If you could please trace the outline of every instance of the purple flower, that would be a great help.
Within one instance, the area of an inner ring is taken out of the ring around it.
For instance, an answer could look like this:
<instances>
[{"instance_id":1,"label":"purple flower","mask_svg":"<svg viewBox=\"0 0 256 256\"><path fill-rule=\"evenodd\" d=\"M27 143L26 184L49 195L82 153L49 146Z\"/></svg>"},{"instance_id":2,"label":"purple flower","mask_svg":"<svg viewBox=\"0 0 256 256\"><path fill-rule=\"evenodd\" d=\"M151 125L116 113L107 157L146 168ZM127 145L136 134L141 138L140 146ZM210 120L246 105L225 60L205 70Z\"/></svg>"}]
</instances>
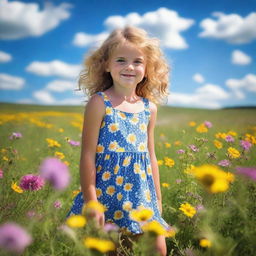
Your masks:
<instances>
[{"instance_id":1,"label":"purple flower","mask_svg":"<svg viewBox=\"0 0 256 256\"><path fill-rule=\"evenodd\" d=\"M58 200L56 200L53 205L54 205L54 207L59 209L60 208L62 207L62 203Z\"/></svg>"},{"instance_id":2,"label":"purple flower","mask_svg":"<svg viewBox=\"0 0 256 256\"><path fill-rule=\"evenodd\" d=\"M194 152L199 152L199 150L195 145L191 144L192 145L188 145L188 149L189 148Z\"/></svg>"},{"instance_id":3,"label":"purple flower","mask_svg":"<svg viewBox=\"0 0 256 256\"><path fill-rule=\"evenodd\" d=\"M22 137L22 134L18 132L13 132L11 136L9 136L9 139L13 140L14 139L18 139Z\"/></svg>"},{"instance_id":4,"label":"purple flower","mask_svg":"<svg viewBox=\"0 0 256 256\"><path fill-rule=\"evenodd\" d=\"M199 205L195 205L197 206L195 207L198 213L199 212L206 210L205 209L205 207L201 204L197 204Z\"/></svg>"},{"instance_id":5,"label":"purple flower","mask_svg":"<svg viewBox=\"0 0 256 256\"><path fill-rule=\"evenodd\" d=\"M178 184L182 182L182 180L180 179L176 179L176 183Z\"/></svg>"},{"instance_id":6,"label":"purple flower","mask_svg":"<svg viewBox=\"0 0 256 256\"><path fill-rule=\"evenodd\" d=\"M211 128L212 127L212 123L208 121L205 121L204 124L207 128Z\"/></svg>"},{"instance_id":7,"label":"purple flower","mask_svg":"<svg viewBox=\"0 0 256 256\"><path fill-rule=\"evenodd\" d=\"M230 135L227 135L225 138L226 142L234 142L234 138Z\"/></svg>"},{"instance_id":8,"label":"purple flower","mask_svg":"<svg viewBox=\"0 0 256 256\"><path fill-rule=\"evenodd\" d=\"M35 217L36 213L35 211L31 210L27 212L26 215L28 218L32 218Z\"/></svg>"},{"instance_id":9,"label":"purple flower","mask_svg":"<svg viewBox=\"0 0 256 256\"><path fill-rule=\"evenodd\" d=\"M225 159L223 160L222 160L217 164L224 167L226 167L231 165L231 164L229 160Z\"/></svg>"},{"instance_id":10,"label":"purple flower","mask_svg":"<svg viewBox=\"0 0 256 256\"><path fill-rule=\"evenodd\" d=\"M109 232L114 231L118 231L118 229L119 229L117 225L113 223L106 223L104 226L104 231Z\"/></svg>"},{"instance_id":11,"label":"purple flower","mask_svg":"<svg viewBox=\"0 0 256 256\"><path fill-rule=\"evenodd\" d=\"M3 171L0 167L0 178L3 178Z\"/></svg>"},{"instance_id":12,"label":"purple flower","mask_svg":"<svg viewBox=\"0 0 256 256\"><path fill-rule=\"evenodd\" d=\"M56 190L60 190L65 189L68 185L70 180L70 176L69 172L68 167L57 158L46 158L42 163L40 167L40 170L41 176L50 182Z\"/></svg>"},{"instance_id":13,"label":"purple flower","mask_svg":"<svg viewBox=\"0 0 256 256\"><path fill-rule=\"evenodd\" d=\"M240 140L240 144L242 148L246 151L247 151L251 148L252 144L248 141L244 140Z\"/></svg>"},{"instance_id":14,"label":"purple flower","mask_svg":"<svg viewBox=\"0 0 256 256\"><path fill-rule=\"evenodd\" d=\"M68 140L68 143L72 146L80 146L80 142L78 141Z\"/></svg>"},{"instance_id":15,"label":"purple flower","mask_svg":"<svg viewBox=\"0 0 256 256\"><path fill-rule=\"evenodd\" d=\"M184 154L185 152L185 150L181 149L180 148L177 152L177 154Z\"/></svg>"},{"instance_id":16,"label":"purple flower","mask_svg":"<svg viewBox=\"0 0 256 256\"><path fill-rule=\"evenodd\" d=\"M20 183L20 187L24 190L37 191L41 189L44 185L44 179L38 175L29 174L22 177Z\"/></svg>"},{"instance_id":17,"label":"purple flower","mask_svg":"<svg viewBox=\"0 0 256 256\"><path fill-rule=\"evenodd\" d=\"M0 226L0 247L8 251L14 252L17 253L22 253L27 246L31 244L32 240L31 236L20 226L14 223L6 223Z\"/></svg>"},{"instance_id":18,"label":"purple flower","mask_svg":"<svg viewBox=\"0 0 256 256\"><path fill-rule=\"evenodd\" d=\"M238 174L244 175L245 176L255 181L256 181L256 167L237 167L236 169Z\"/></svg>"}]
</instances>

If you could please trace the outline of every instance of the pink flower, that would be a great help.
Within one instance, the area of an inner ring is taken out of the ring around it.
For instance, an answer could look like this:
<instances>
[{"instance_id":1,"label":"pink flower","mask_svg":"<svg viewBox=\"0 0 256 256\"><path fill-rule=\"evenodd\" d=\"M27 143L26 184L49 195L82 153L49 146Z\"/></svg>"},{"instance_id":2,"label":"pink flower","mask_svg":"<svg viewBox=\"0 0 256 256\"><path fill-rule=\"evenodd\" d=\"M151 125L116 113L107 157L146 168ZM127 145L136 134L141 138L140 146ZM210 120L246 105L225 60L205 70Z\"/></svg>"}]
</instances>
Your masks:
<instances>
[{"instance_id":1,"label":"pink flower","mask_svg":"<svg viewBox=\"0 0 256 256\"><path fill-rule=\"evenodd\" d=\"M199 150L195 145L191 144L192 145L188 145L188 149L189 148L194 152L199 152Z\"/></svg>"},{"instance_id":2,"label":"pink flower","mask_svg":"<svg viewBox=\"0 0 256 256\"><path fill-rule=\"evenodd\" d=\"M231 165L231 164L229 160L225 159L223 160L222 160L217 164L224 167L226 167Z\"/></svg>"},{"instance_id":3,"label":"pink flower","mask_svg":"<svg viewBox=\"0 0 256 256\"><path fill-rule=\"evenodd\" d=\"M234 142L234 138L230 135L227 135L225 138L226 141L229 142Z\"/></svg>"},{"instance_id":4,"label":"pink flower","mask_svg":"<svg viewBox=\"0 0 256 256\"><path fill-rule=\"evenodd\" d=\"M185 150L181 149L180 148L177 152L177 154L184 154L185 152Z\"/></svg>"},{"instance_id":5,"label":"pink flower","mask_svg":"<svg viewBox=\"0 0 256 256\"><path fill-rule=\"evenodd\" d=\"M237 167L236 169L238 174L244 175L245 176L255 181L256 181L256 167Z\"/></svg>"},{"instance_id":6,"label":"pink flower","mask_svg":"<svg viewBox=\"0 0 256 256\"><path fill-rule=\"evenodd\" d=\"M3 171L0 167L0 178L3 178Z\"/></svg>"},{"instance_id":7,"label":"pink flower","mask_svg":"<svg viewBox=\"0 0 256 256\"><path fill-rule=\"evenodd\" d=\"M56 190L61 190L65 189L68 185L70 181L70 176L69 172L68 167L57 158L46 158L39 167L41 176L50 182Z\"/></svg>"},{"instance_id":8,"label":"pink flower","mask_svg":"<svg viewBox=\"0 0 256 256\"><path fill-rule=\"evenodd\" d=\"M246 151L249 151L252 145L249 141L241 140L240 139L240 144L242 148Z\"/></svg>"},{"instance_id":9,"label":"pink flower","mask_svg":"<svg viewBox=\"0 0 256 256\"><path fill-rule=\"evenodd\" d=\"M211 128L212 127L212 123L208 121L205 121L204 124L207 128Z\"/></svg>"},{"instance_id":10,"label":"pink flower","mask_svg":"<svg viewBox=\"0 0 256 256\"><path fill-rule=\"evenodd\" d=\"M112 223L105 223L104 227L104 231L109 232L114 231L118 231L119 228L116 224Z\"/></svg>"},{"instance_id":11,"label":"pink flower","mask_svg":"<svg viewBox=\"0 0 256 256\"><path fill-rule=\"evenodd\" d=\"M9 139L14 140L12 139L17 139L22 138L22 134L18 132L13 132L11 136L9 136Z\"/></svg>"},{"instance_id":12,"label":"pink flower","mask_svg":"<svg viewBox=\"0 0 256 256\"><path fill-rule=\"evenodd\" d=\"M60 208L62 207L62 203L58 200L57 199L54 203L54 207L59 209Z\"/></svg>"},{"instance_id":13,"label":"pink flower","mask_svg":"<svg viewBox=\"0 0 256 256\"><path fill-rule=\"evenodd\" d=\"M14 223L6 223L0 226L0 247L8 251L18 253L22 253L27 246L31 244L32 240L31 236L27 233L27 231L20 226Z\"/></svg>"},{"instance_id":14,"label":"pink flower","mask_svg":"<svg viewBox=\"0 0 256 256\"><path fill-rule=\"evenodd\" d=\"M44 185L44 179L38 175L29 174L22 177L20 183L20 187L24 190L37 191L41 189Z\"/></svg>"},{"instance_id":15,"label":"pink flower","mask_svg":"<svg viewBox=\"0 0 256 256\"><path fill-rule=\"evenodd\" d=\"M176 179L176 183L178 184L182 182L182 180L180 179Z\"/></svg>"},{"instance_id":16,"label":"pink flower","mask_svg":"<svg viewBox=\"0 0 256 256\"><path fill-rule=\"evenodd\" d=\"M80 146L80 142L79 141L69 140L68 139L68 143L72 146Z\"/></svg>"}]
</instances>

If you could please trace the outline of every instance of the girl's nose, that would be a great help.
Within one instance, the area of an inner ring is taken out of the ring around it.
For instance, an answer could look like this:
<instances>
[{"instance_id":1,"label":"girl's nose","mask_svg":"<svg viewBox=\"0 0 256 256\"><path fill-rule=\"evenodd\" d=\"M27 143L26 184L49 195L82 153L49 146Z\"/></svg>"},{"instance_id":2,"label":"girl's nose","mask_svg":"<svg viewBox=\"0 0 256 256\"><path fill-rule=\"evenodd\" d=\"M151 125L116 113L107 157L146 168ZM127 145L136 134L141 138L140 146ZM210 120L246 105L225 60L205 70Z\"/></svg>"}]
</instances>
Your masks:
<instances>
[{"instance_id":1,"label":"girl's nose","mask_svg":"<svg viewBox=\"0 0 256 256\"><path fill-rule=\"evenodd\" d=\"M126 68L128 70L133 70L134 68L133 63L132 65L131 63L127 65Z\"/></svg>"}]
</instances>

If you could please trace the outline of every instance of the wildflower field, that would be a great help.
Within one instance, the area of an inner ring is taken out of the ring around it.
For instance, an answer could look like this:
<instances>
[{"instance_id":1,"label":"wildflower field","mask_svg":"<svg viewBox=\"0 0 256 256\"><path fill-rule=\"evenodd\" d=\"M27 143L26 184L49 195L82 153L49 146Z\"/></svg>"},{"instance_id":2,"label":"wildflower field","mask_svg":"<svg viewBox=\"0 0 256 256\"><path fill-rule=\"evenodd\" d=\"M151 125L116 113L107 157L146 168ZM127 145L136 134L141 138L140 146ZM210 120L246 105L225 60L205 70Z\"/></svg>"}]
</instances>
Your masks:
<instances>
[{"instance_id":1,"label":"wildflower field","mask_svg":"<svg viewBox=\"0 0 256 256\"><path fill-rule=\"evenodd\" d=\"M166 235L168 255L221 255L255 255L256 247L256 137L256 109L233 109L211 110L160 107L155 132L155 145L160 174L163 205L163 217L171 226L170 231L164 231L158 224L150 221L151 213L148 209L134 209L129 216L140 222L145 233L133 244L133 251L123 246L118 249L121 255L157 255L153 247L156 234ZM107 224L101 229L89 218L90 209L104 210L104 206L92 202L85 207L82 215L65 219L74 197L79 191L79 172L80 146L84 107L67 107L0 104L0 255L85 255L105 255L115 249L117 243L123 241L118 232L118 227L112 224Z\"/></svg>"}]
</instances>

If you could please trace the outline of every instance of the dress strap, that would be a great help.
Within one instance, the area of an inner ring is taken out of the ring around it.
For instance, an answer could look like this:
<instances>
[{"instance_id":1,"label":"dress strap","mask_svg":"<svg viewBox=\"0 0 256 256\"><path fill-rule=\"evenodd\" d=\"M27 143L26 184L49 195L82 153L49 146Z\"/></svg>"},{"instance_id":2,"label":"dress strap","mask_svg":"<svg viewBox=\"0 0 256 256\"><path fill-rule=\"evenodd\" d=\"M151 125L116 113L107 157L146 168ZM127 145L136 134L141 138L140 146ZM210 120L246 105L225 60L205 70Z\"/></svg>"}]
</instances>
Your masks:
<instances>
[{"instance_id":1,"label":"dress strap","mask_svg":"<svg viewBox=\"0 0 256 256\"><path fill-rule=\"evenodd\" d=\"M103 92L97 92L96 94L100 95L103 99L104 101L105 106L110 107L112 107L112 105L106 94Z\"/></svg>"},{"instance_id":2,"label":"dress strap","mask_svg":"<svg viewBox=\"0 0 256 256\"><path fill-rule=\"evenodd\" d=\"M145 106L145 110L146 114L150 117L150 113L151 115L149 105L149 100L147 98L143 98L144 106Z\"/></svg>"}]
</instances>

